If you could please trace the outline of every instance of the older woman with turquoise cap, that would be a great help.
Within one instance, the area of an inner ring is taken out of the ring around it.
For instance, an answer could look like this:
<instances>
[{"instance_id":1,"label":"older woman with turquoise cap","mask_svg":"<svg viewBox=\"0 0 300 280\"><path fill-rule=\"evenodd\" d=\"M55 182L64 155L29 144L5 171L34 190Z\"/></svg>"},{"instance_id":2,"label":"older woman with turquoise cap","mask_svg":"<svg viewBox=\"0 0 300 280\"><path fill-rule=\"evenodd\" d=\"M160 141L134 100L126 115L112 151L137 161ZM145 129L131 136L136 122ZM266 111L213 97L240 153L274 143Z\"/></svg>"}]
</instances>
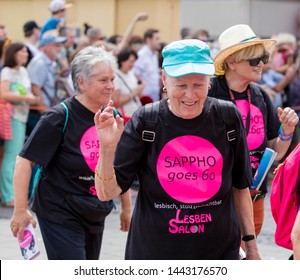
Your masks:
<instances>
[{"instance_id":1,"label":"older woman with turquoise cap","mask_svg":"<svg viewBox=\"0 0 300 280\"><path fill-rule=\"evenodd\" d=\"M208 45L201 41L192 39L172 42L162 50L163 62L162 78L164 89L168 98L145 106L137 110L125 126L123 120L120 116L113 117L113 101L109 102L106 110L97 112L94 119L101 147L99 160L95 172L95 182L99 200L109 200L129 190L136 173L139 175L140 185L128 237L125 255L125 259L223 259L238 259L241 236L251 240L246 252L247 259L260 259L254 235L254 231L251 199L248 189L252 183L252 179L247 146L241 117L235 106L228 102L220 102L216 99L207 97L210 84L210 76L214 75L215 70ZM228 113L233 122L233 128L229 131L230 125L223 116L223 111Z\"/></svg>"}]
</instances>

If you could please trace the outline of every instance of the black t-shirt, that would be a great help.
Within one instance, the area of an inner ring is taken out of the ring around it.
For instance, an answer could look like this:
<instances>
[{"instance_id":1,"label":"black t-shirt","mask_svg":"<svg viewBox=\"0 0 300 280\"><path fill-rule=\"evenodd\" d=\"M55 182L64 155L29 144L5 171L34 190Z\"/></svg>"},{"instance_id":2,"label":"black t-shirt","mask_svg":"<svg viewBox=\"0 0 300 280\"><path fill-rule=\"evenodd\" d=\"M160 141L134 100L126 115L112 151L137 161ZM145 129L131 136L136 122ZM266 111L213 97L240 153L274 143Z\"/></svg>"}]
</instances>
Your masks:
<instances>
[{"instance_id":1,"label":"black t-shirt","mask_svg":"<svg viewBox=\"0 0 300 280\"><path fill-rule=\"evenodd\" d=\"M244 122L244 126L247 127L247 117L250 118L248 134L247 135L247 140L249 152L252 171L252 175L254 176L258 167L263 154L267 145L268 141L278 137L278 130L280 126L280 122L277 114L267 93L263 89L253 84L249 85L251 96L250 114L248 116L249 104L247 90L243 93L239 93L232 91L236 104L242 116ZM211 79L211 88L209 92L209 96L231 101L228 87L225 76L219 76ZM265 193L267 192L267 177L261 186L260 190Z\"/></svg>"},{"instance_id":2,"label":"black t-shirt","mask_svg":"<svg viewBox=\"0 0 300 280\"><path fill-rule=\"evenodd\" d=\"M74 96L64 101L68 108L67 124L64 133L63 129L66 118L66 109L60 104L59 104L46 111L42 117L26 142L24 148L19 155L42 166L42 176L36 189L33 207L34 211L47 220L77 228L82 228L82 225L94 233L103 230L104 217L112 210L113 202L102 202L97 198L94 180L94 171L99 155L99 142L94 123L94 113L90 111L80 103Z\"/></svg>"},{"instance_id":3,"label":"black t-shirt","mask_svg":"<svg viewBox=\"0 0 300 280\"><path fill-rule=\"evenodd\" d=\"M136 173L138 171L141 183L134 210L126 248L125 259L234 259L238 257L240 242L240 230L232 194L232 186L240 189L249 187L252 182L248 151L241 117L237 109L230 103L230 107L236 119L237 140L233 143L229 143L226 136L226 129L217 100L213 98L207 98L201 115L193 119L183 119L176 116L168 109L167 100L160 101L159 120L155 128L156 138L153 143L143 141L141 137L145 124L144 107L138 110L127 124L117 147L115 159L115 168L118 183L124 192L130 187Z\"/></svg>"}]
</instances>

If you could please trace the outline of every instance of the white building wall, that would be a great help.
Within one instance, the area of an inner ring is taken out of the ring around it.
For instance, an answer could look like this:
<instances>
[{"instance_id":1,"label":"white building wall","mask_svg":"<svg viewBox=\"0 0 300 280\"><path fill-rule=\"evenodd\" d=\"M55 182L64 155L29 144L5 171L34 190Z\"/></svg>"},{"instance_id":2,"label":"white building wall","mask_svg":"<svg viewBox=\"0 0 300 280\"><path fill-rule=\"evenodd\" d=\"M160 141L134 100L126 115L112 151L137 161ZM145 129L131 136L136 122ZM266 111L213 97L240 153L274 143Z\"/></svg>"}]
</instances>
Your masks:
<instances>
[{"instance_id":1,"label":"white building wall","mask_svg":"<svg viewBox=\"0 0 300 280\"><path fill-rule=\"evenodd\" d=\"M300 11L300 0L181 0L180 16L181 20L180 27L190 27L195 30L198 29L207 29L212 37L218 37L220 33L230 26L240 23L249 24L257 35L268 37L279 32L288 32L296 34L297 22L297 16Z\"/></svg>"}]
</instances>

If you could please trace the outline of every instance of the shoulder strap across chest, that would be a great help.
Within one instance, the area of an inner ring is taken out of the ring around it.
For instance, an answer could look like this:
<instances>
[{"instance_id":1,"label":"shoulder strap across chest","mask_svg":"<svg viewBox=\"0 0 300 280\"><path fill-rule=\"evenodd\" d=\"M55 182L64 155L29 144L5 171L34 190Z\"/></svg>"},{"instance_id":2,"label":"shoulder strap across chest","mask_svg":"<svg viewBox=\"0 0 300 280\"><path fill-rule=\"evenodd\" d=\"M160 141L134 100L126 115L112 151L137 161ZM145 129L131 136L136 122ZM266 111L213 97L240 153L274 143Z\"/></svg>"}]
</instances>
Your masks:
<instances>
[{"instance_id":1,"label":"shoulder strap across chest","mask_svg":"<svg viewBox=\"0 0 300 280\"><path fill-rule=\"evenodd\" d=\"M217 99L219 104L221 114L224 122L226 126L227 132L227 138L229 142L237 140L236 139L235 120L235 115L233 114L233 110L230 110L230 105L229 101L221 100L222 99Z\"/></svg>"},{"instance_id":2,"label":"shoulder strap across chest","mask_svg":"<svg viewBox=\"0 0 300 280\"><path fill-rule=\"evenodd\" d=\"M155 101L157 102L146 104L145 107L145 119L144 117L145 122L145 126L143 131L142 132L142 140L148 142L154 142L156 134L155 133L156 124L158 123L159 111L160 101Z\"/></svg>"}]
</instances>

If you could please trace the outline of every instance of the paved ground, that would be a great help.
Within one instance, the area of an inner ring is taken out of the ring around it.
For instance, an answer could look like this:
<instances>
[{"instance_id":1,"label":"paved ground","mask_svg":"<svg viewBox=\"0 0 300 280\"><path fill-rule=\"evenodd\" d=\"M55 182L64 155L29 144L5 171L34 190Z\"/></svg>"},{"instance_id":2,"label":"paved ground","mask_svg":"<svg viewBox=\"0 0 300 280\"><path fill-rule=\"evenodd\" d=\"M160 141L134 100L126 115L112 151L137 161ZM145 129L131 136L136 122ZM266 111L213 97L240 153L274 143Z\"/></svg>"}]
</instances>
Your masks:
<instances>
[{"instance_id":1,"label":"paved ground","mask_svg":"<svg viewBox=\"0 0 300 280\"><path fill-rule=\"evenodd\" d=\"M102 251L100 259L109 260L122 260L123 258L127 234L119 230L119 212L120 208L117 201L117 209L110 214L107 219L103 240ZM266 200L266 213L265 222L261 233L258 239L258 241L260 252L263 258L267 260L287 260L291 253L291 252L274 244L273 238L275 227L270 211L269 202L269 198L267 195ZM20 249L19 249L17 240L11 234L9 225L10 223L10 218L12 214L12 209L0 207L0 260L22 260ZM36 230L38 243L41 253L36 259L45 260L47 259L40 232L38 226Z\"/></svg>"}]
</instances>

